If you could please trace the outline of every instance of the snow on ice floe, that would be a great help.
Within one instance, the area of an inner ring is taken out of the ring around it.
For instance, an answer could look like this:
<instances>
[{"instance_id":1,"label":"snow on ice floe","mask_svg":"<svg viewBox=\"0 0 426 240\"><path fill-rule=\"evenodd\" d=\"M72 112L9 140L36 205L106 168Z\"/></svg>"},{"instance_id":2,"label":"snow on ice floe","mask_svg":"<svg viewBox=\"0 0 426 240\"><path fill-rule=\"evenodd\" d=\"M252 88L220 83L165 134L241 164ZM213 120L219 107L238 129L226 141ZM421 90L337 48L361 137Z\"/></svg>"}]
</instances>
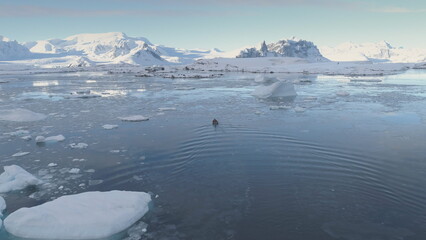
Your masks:
<instances>
[{"instance_id":1,"label":"snow on ice floe","mask_svg":"<svg viewBox=\"0 0 426 240\"><path fill-rule=\"evenodd\" d=\"M132 115L134 116L120 117L119 118L120 120L129 122L133 122L148 121L149 119L150 118L140 115Z\"/></svg>"},{"instance_id":2,"label":"snow on ice floe","mask_svg":"<svg viewBox=\"0 0 426 240\"><path fill-rule=\"evenodd\" d=\"M19 108L15 108L17 109L4 110L0 110L0 120L5 121L21 122L38 121L45 119L47 116L43 114L30 111L30 110Z\"/></svg>"},{"instance_id":3,"label":"snow on ice floe","mask_svg":"<svg viewBox=\"0 0 426 240\"><path fill-rule=\"evenodd\" d=\"M269 98L293 98L297 96L297 94L292 83L285 82L281 81L279 81L267 86L260 86L256 88L252 94L253 96L264 99Z\"/></svg>"},{"instance_id":4,"label":"snow on ice floe","mask_svg":"<svg viewBox=\"0 0 426 240\"><path fill-rule=\"evenodd\" d=\"M60 197L58 199L30 208L22 208L9 215L4 221L5 229L13 235L24 238L51 239L95 239L108 237L120 232L130 227L148 212L151 200L151 196L147 193L141 192L115 191L108 192L88 192Z\"/></svg>"},{"instance_id":5,"label":"snow on ice floe","mask_svg":"<svg viewBox=\"0 0 426 240\"><path fill-rule=\"evenodd\" d=\"M30 154L30 152L18 152L14 154L13 153L12 157L20 157Z\"/></svg>"},{"instance_id":6,"label":"snow on ice floe","mask_svg":"<svg viewBox=\"0 0 426 240\"><path fill-rule=\"evenodd\" d=\"M118 125L106 124L102 126L103 129L110 130L118 128Z\"/></svg>"},{"instance_id":7,"label":"snow on ice floe","mask_svg":"<svg viewBox=\"0 0 426 240\"><path fill-rule=\"evenodd\" d=\"M10 166L4 166L4 171L0 176L0 193L2 193L19 190L23 189L29 186L41 184L43 182L42 181L38 179L31 174L26 171L22 168L16 165L12 165Z\"/></svg>"},{"instance_id":8,"label":"snow on ice floe","mask_svg":"<svg viewBox=\"0 0 426 240\"><path fill-rule=\"evenodd\" d=\"M71 143L69 146L74 149L84 149L88 147L88 144L84 143Z\"/></svg>"}]
</instances>

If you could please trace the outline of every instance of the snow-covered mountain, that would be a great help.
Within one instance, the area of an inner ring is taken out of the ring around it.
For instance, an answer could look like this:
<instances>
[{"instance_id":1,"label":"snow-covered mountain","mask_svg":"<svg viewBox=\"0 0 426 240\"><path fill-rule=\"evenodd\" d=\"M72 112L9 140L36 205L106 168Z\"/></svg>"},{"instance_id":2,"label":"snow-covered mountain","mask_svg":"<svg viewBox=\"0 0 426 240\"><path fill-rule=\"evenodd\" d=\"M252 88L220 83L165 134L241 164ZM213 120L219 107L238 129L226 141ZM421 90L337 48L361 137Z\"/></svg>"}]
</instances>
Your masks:
<instances>
[{"instance_id":1,"label":"snow-covered mountain","mask_svg":"<svg viewBox=\"0 0 426 240\"><path fill-rule=\"evenodd\" d=\"M412 49L396 48L392 46L392 45L385 41L383 41L376 43L368 43L358 44L350 42L344 43L339 45L335 47L321 47L320 52L327 58L333 61L361 61L384 62L409 62L413 63L426 61L426 49Z\"/></svg>"},{"instance_id":2,"label":"snow-covered mountain","mask_svg":"<svg viewBox=\"0 0 426 240\"><path fill-rule=\"evenodd\" d=\"M247 48L241 51L236 57L239 58L245 58L268 57L294 57L306 59L310 61L316 62L329 61L322 56L319 50L315 44L311 42L304 40L298 39L294 37L290 39L284 39L279 41L275 43L266 44L265 42L261 43L259 47Z\"/></svg>"},{"instance_id":3,"label":"snow-covered mountain","mask_svg":"<svg viewBox=\"0 0 426 240\"><path fill-rule=\"evenodd\" d=\"M186 64L210 54L217 50L188 50L175 48L152 44L148 39L141 37L130 37L123 33L119 32L110 32L112 33L88 34L83 34L75 35L62 39L43 40L34 42L29 42L24 44L34 53L41 54L45 57L49 55L54 56L78 56L87 58L90 61L98 63L123 63L139 65L153 65L176 64Z\"/></svg>"},{"instance_id":4,"label":"snow-covered mountain","mask_svg":"<svg viewBox=\"0 0 426 240\"><path fill-rule=\"evenodd\" d=\"M16 60L20 59L27 58L31 55L30 51L24 46L15 41L12 41L6 37L0 36L0 61L7 60Z\"/></svg>"}]
</instances>

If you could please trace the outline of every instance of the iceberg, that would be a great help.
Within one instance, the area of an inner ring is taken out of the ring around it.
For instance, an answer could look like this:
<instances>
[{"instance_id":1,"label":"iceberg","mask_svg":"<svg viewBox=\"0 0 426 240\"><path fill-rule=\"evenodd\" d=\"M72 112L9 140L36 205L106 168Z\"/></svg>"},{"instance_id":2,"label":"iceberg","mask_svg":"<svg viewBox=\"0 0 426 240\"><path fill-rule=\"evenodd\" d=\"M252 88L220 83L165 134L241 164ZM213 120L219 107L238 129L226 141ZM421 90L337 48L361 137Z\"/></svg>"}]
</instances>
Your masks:
<instances>
[{"instance_id":1,"label":"iceberg","mask_svg":"<svg viewBox=\"0 0 426 240\"><path fill-rule=\"evenodd\" d=\"M252 94L252 95L256 97L265 99L268 98L293 98L297 96L297 94L292 83L285 82L281 81L279 81L267 86L260 86L256 88Z\"/></svg>"},{"instance_id":2,"label":"iceberg","mask_svg":"<svg viewBox=\"0 0 426 240\"><path fill-rule=\"evenodd\" d=\"M0 193L3 193L12 191L21 190L29 186L41 184L43 182L42 181L38 179L31 174L26 171L22 168L16 165L12 165L10 166L4 166L4 171L0 176Z\"/></svg>"},{"instance_id":3,"label":"iceberg","mask_svg":"<svg viewBox=\"0 0 426 240\"><path fill-rule=\"evenodd\" d=\"M5 110L0 110L0 120L3 121L23 122L38 121L42 120L46 118L46 115L40 113L36 113L26 109L18 108L17 109Z\"/></svg>"},{"instance_id":4,"label":"iceberg","mask_svg":"<svg viewBox=\"0 0 426 240\"><path fill-rule=\"evenodd\" d=\"M108 192L87 192L78 194L59 197L58 199L30 208L22 208L9 215L4 221L4 225L6 230L13 235L24 238L47 239L95 239L108 237L127 229L135 223L147 213L149 209L148 205L151 201L151 197L148 193L142 192L114 191Z\"/></svg>"}]
</instances>

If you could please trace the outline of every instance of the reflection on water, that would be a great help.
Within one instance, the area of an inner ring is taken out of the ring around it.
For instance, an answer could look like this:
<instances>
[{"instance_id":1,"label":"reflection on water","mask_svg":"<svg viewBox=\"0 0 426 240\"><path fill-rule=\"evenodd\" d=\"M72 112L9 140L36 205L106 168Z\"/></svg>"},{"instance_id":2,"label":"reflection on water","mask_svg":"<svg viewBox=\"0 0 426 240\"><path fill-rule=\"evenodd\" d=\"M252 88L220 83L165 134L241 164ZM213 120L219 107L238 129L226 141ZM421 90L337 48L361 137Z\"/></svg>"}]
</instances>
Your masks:
<instances>
[{"instance_id":1,"label":"reflection on water","mask_svg":"<svg viewBox=\"0 0 426 240\"><path fill-rule=\"evenodd\" d=\"M4 165L17 164L52 184L51 188L5 194L9 212L23 207L36 205L62 195L86 191L126 190L152 192L154 207L137 226L148 224L147 231L140 234L142 239L213 239L372 240L424 240L426 235L426 167L424 146L426 133L426 98L419 96L425 89L426 72L410 72L402 75L358 78L337 76L279 75L276 79L293 83L297 96L292 101L261 99L252 96L253 90L265 83L255 82L255 74L230 74L218 79L205 80L181 79L177 82L170 79L152 78L142 79L131 76L96 76L96 82L87 86L88 74L28 76L30 82L61 81L60 85L46 85L46 92L41 92L24 82L17 84L5 84L1 93L3 108L25 108L48 115L47 120L25 124L0 122L1 129L11 133L19 129L28 130L32 136L52 136L62 134L67 139L63 142L40 145L15 137L0 135L0 162ZM136 123L122 122L117 118L137 114L151 117L149 121ZM111 96L103 98L70 98L72 92L82 95ZM87 149L69 149L69 143L88 143ZM9 157L19 151L29 151L29 155L16 159ZM79 176L68 173L71 168L81 168ZM105 130L101 127L106 124L116 124L117 128ZM220 124L216 128L210 125L213 118L217 118ZM0 239L14 239L1 230ZM345 97L335 93L342 91L351 93ZM129 234L125 233L114 238L119 239ZM47 167L49 163L56 163L56 167ZM296 107L304 108L303 112L297 112ZM159 113L159 109L173 109Z\"/></svg>"}]
</instances>

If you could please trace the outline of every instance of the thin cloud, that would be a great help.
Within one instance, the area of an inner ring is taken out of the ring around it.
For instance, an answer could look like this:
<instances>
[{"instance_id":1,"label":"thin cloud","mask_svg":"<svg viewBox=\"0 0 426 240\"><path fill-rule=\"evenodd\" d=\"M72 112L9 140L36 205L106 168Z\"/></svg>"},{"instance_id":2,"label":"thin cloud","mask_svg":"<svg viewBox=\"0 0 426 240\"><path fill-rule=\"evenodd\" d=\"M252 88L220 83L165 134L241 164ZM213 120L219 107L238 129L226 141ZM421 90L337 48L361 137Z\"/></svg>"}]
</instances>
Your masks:
<instances>
[{"instance_id":1,"label":"thin cloud","mask_svg":"<svg viewBox=\"0 0 426 240\"><path fill-rule=\"evenodd\" d=\"M362 5L361 3L344 1L345 0L217 0L213 1L209 0L181 0L177 2L176 0L127 0L129 1L145 3L158 4L173 4L197 6L233 6L231 5L240 6L278 6L282 7L289 6L313 6L339 8L357 8Z\"/></svg>"},{"instance_id":2,"label":"thin cloud","mask_svg":"<svg viewBox=\"0 0 426 240\"><path fill-rule=\"evenodd\" d=\"M426 9L412 9L397 7L388 7L386 8L379 8L371 10L374 12L389 13L422 13L426 12Z\"/></svg>"},{"instance_id":3,"label":"thin cloud","mask_svg":"<svg viewBox=\"0 0 426 240\"><path fill-rule=\"evenodd\" d=\"M0 5L0 17L37 17L52 16L75 17L92 17L115 16L189 16L198 15L202 16L219 15L215 12L211 11L201 11L196 12L187 10L95 10L77 9L61 8L45 7L30 5ZM218 14L225 15L229 15L234 13L226 11Z\"/></svg>"}]
</instances>

